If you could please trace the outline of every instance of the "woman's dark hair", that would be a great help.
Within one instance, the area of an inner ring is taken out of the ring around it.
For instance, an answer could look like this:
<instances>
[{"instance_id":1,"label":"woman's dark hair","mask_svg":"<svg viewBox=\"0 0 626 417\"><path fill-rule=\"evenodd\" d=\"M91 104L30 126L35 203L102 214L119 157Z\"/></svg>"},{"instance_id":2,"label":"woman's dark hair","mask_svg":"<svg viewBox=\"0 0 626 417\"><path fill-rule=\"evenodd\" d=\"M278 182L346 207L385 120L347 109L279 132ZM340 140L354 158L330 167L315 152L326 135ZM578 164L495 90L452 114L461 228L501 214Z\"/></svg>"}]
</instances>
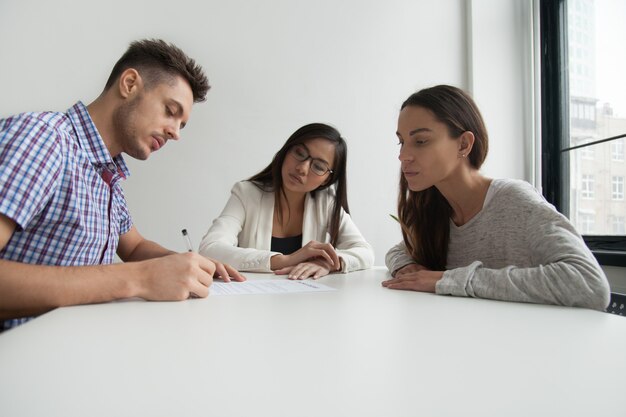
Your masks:
<instances>
[{"instance_id":1,"label":"woman's dark hair","mask_svg":"<svg viewBox=\"0 0 626 417\"><path fill-rule=\"evenodd\" d=\"M450 227L449 222L453 211L447 201L435 186L419 192L411 191L404 176L400 174L400 185L398 203L398 214L402 230L403 238L409 254L417 263L430 269L442 271L446 269ZM479 169L484 161L488 151L488 134L479 110L472 98L461 89L446 85L440 85L421 90L413 94L402 104L401 109L408 107L420 107L431 111L437 120L447 126L449 135L453 138L457 138L465 132L472 132L475 140L468 159L472 167Z\"/></svg>"},{"instance_id":2,"label":"woman's dark hair","mask_svg":"<svg viewBox=\"0 0 626 417\"><path fill-rule=\"evenodd\" d=\"M335 246L338 238L341 213L341 209L349 213L347 194L347 175L346 171L347 159L347 145L339 132L333 127L320 123L313 123L301 127L290 136L282 147L275 155L270 163L265 169L248 179L263 190L275 193L275 205L278 209L277 213L279 222L282 222L282 204L281 193L286 199L282 176L282 167L286 156L290 149L309 140L319 138L327 140L334 144L335 150L334 166L329 177L320 187L310 192L312 198L315 198L316 192L336 184L334 205L328 225L328 229L331 239L331 244Z\"/></svg>"},{"instance_id":3,"label":"woman's dark hair","mask_svg":"<svg viewBox=\"0 0 626 417\"><path fill-rule=\"evenodd\" d=\"M105 86L105 91L109 89L125 70L131 68L136 69L144 80L146 88L151 88L163 82L171 82L175 76L179 76L186 80L191 88L194 102L201 102L206 99L206 95L210 87L206 76L201 66L188 56L180 49L174 45L159 39L145 39L132 42L127 50L114 66Z\"/></svg>"}]
</instances>

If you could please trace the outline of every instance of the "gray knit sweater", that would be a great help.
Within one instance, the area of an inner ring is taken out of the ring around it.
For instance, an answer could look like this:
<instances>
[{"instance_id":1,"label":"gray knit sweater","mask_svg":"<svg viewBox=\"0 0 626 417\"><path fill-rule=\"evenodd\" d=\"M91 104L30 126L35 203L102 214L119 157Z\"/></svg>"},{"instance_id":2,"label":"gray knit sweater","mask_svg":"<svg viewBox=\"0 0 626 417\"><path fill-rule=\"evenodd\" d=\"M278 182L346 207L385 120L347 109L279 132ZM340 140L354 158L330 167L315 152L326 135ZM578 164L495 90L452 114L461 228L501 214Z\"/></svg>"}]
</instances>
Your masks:
<instances>
[{"instance_id":1,"label":"gray knit sweater","mask_svg":"<svg viewBox=\"0 0 626 417\"><path fill-rule=\"evenodd\" d=\"M450 237L446 271L436 285L436 293L514 301L584 307L604 310L609 301L609 286L605 274L569 220L559 213L529 184L520 180L498 179L492 181L481 211L467 223L458 227L450 220ZM403 242L389 250L386 256L386 265L390 271L395 271L401 267L414 262L407 252Z\"/></svg>"}]
</instances>

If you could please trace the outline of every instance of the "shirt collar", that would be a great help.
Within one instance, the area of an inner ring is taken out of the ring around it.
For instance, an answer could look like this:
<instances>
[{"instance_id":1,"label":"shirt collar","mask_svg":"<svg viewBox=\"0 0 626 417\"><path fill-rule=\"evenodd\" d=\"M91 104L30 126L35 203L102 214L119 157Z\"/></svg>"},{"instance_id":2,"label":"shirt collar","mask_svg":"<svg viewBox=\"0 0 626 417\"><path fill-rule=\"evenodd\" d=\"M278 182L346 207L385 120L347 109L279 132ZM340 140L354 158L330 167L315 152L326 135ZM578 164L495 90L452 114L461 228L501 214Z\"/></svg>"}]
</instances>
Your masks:
<instances>
[{"instance_id":1,"label":"shirt collar","mask_svg":"<svg viewBox=\"0 0 626 417\"><path fill-rule=\"evenodd\" d=\"M128 168L121 154L115 157L111 156L90 115L85 105L79 100L75 105L68 109L67 114L74 128L80 146L87 155L91 163L97 168L105 166L111 171L117 171L126 179L130 174ZM114 168L111 164L115 164Z\"/></svg>"}]
</instances>

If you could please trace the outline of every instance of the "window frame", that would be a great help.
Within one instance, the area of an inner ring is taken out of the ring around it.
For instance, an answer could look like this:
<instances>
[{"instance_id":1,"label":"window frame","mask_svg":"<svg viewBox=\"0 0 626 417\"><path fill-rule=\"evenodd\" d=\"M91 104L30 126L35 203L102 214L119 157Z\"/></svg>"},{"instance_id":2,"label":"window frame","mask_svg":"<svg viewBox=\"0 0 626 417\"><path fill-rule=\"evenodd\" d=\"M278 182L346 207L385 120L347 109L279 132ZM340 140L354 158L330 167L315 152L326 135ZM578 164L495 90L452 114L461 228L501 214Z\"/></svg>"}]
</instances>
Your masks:
<instances>
[{"instance_id":1,"label":"window frame","mask_svg":"<svg viewBox=\"0 0 626 417\"><path fill-rule=\"evenodd\" d=\"M541 74L541 152L542 186L544 197L560 212L569 218L570 196L570 163L569 152L561 152L570 146L569 90L568 85L569 70L568 47L568 27L567 0L540 0L540 20ZM583 235L583 239L601 265L626 266L626 236L615 236ZM584 114L584 109L576 109L577 112Z\"/></svg>"}]
</instances>

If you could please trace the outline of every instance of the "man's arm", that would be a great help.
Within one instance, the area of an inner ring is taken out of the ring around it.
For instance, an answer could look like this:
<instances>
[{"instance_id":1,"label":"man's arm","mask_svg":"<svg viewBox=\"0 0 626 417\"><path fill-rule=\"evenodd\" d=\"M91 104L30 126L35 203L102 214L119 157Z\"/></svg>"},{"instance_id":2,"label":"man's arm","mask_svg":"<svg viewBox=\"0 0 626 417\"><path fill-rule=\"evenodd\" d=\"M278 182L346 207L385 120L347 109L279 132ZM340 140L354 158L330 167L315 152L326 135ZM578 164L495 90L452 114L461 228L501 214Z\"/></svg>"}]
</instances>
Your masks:
<instances>
[{"instance_id":1,"label":"man's arm","mask_svg":"<svg viewBox=\"0 0 626 417\"><path fill-rule=\"evenodd\" d=\"M145 239L137 230L134 225L128 232L120 236L117 252L118 256L125 262L133 262L140 261L162 257L177 253L167 249L152 241ZM245 279L235 268L214 259L207 258L214 266L214 277L220 277L228 283L232 277L235 281L244 281Z\"/></svg>"},{"instance_id":2,"label":"man's arm","mask_svg":"<svg viewBox=\"0 0 626 417\"><path fill-rule=\"evenodd\" d=\"M126 233L120 236L117 251L117 255L125 262L130 262L139 261L161 257L176 253L165 248L155 242L145 239L137 230L133 225L132 228Z\"/></svg>"},{"instance_id":3,"label":"man's arm","mask_svg":"<svg viewBox=\"0 0 626 417\"><path fill-rule=\"evenodd\" d=\"M111 265L62 267L56 266L33 265L4 260L0 260L0 319L25 317L39 314L60 306L105 302L127 297L139 297L149 300L184 300L192 294L206 298L215 270L215 263L195 253L184 253L165 256L150 260ZM0 213L0 249L4 248L14 232L16 224L10 219Z\"/></svg>"}]
</instances>

